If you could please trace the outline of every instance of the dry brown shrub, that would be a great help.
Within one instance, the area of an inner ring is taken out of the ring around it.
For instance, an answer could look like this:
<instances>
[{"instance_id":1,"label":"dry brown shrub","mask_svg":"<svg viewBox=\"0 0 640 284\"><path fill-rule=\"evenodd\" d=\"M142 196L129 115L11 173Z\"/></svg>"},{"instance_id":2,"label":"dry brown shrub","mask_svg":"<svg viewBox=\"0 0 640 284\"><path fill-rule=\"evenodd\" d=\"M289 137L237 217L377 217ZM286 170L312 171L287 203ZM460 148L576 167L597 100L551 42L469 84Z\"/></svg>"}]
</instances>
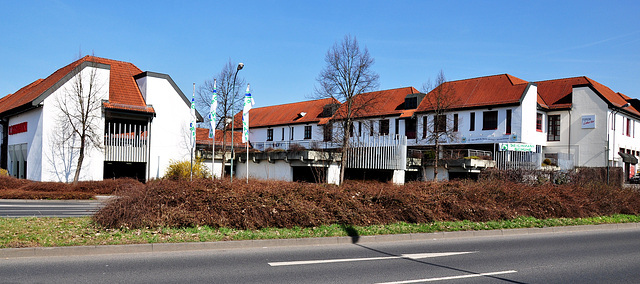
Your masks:
<instances>
[{"instance_id":1,"label":"dry brown shrub","mask_svg":"<svg viewBox=\"0 0 640 284\"><path fill-rule=\"evenodd\" d=\"M175 181L161 180L122 193L121 197L109 204L94 217L97 222L107 227L146 227L167 226L172 227L204 225L244 229L257 229L267 227L309 227L333 224L358 225L386 224L399 222L422 223L437 220L459 220L484 221L510 219L520 216L532 216L538 218L583 217L621 213L628 214L640 214L640 192L598 183L586 186L573 184L556 185L551 183L522 184L513 181L485 180L478 181L414 182L401 186L377 182L347 182L341 186L321 184L250 180L249 185L240 180L231 184L227 181L196 180L192 182L184 180Z\"/></svg>"},{"instance_id":2,"label":"dry brown shrub","mask_svg":"<svg viewBox=\"0 0 640 284\"><path fill-rule=\"evenodd\" d=\"M120 191L126 191L136 187L141 187L144 185L135 179L120 179L100 181L88 181L80 182L75 186L71 184L54 182L36 182L22 179L18 179L14 177L0 176L0 198L5 199L90 199L97 195L107 195L116 194Z\"/></svg>"}]
</instances>

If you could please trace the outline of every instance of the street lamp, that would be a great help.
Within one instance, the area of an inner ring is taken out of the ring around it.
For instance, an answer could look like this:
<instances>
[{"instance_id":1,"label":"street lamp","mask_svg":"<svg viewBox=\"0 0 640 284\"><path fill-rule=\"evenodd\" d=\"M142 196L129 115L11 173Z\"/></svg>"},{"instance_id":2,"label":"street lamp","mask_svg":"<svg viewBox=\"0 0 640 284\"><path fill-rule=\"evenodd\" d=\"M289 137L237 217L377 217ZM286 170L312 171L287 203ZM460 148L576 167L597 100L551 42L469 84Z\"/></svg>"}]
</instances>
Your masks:
<instances>
[{"instance_id":1,"label":"street lamp","mask_svg":"<svg viewBox=\"0 0 640 284\"><path fill-rule=\"evenodd\" d=\"M234 143L235 143L234 138L234 125L235 115L233 106L235 95L234 96L235 88L235 84L237 76L238 70L239 72L242 68L243 70L244 64L242 63L238 63L236 72L235 73L233 81L231 90L232 94L231 99L232 124L231 143L232 148L231 151L230 177L230 182L234 181L233 180L233 166L235 155L234 148L235 150Z\"/></svg>"},{"instance_id":2,"label":"street lamp","mask_svg":"<svg viewBox=\"0 0 640 284\"><path fill-rule=\"evenodd\" d=\"M615 132L616 128L615 121L615 114L619 112L624 108L628 107L632 104L626 103L618 109L611 112L607 118L607 154L606 158L607 170L607 184L609 184L610 180L610 165L609 158L611 150L609 130L608 124L612 115L613 119L613 143L615 147Z\"/></svg>"}]
</instances>

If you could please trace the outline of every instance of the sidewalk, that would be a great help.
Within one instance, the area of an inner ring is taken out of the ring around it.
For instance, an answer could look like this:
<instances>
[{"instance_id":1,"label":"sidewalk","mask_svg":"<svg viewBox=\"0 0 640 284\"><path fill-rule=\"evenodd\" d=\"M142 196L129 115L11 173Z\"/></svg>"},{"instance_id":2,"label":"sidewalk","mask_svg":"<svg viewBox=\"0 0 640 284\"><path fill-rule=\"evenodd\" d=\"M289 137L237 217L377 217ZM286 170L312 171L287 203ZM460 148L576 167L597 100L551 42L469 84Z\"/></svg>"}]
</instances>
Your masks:
<instances>
[{"instance_id":1,"label":"sidewalk","mask_svg":"<svg viewBox=\"0 0 640 284\"><path fill-rule=\"evenodd\" d=\"M336 237L292 239L277 239L209 242L167 243L120 245L83 246L65 247L8 248L0 250L0 258L42 257L55 256L89 255L135 253L150 253L201 250L218 250L252 248L298 246L330 245L359 243L363 244L370 243L378 243L400 241L421 241L479 237L513 236L522 235L559 233L582 232L587 231L640 229L640 223L623 223L621 224L585 225L577 226L555 227L470 231L446 232L388 235L364 236Z\"/></svg>"}]
</instances>

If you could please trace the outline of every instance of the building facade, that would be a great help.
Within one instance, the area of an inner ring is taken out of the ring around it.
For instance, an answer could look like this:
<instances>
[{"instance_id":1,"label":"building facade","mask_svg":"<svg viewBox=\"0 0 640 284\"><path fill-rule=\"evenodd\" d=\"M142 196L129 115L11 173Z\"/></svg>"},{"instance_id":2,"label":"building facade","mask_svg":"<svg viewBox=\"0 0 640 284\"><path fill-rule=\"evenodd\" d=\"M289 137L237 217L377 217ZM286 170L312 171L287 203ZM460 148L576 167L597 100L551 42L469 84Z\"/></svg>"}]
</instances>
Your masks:
<instances>
[{"instance_id":1,"label":"building facade","mask_svg":"<svg viewBox=\"0 0 640 284\"><path fill-rule=\"evenodd\" d=\"M628 177L636 173L637 158L640 154L640 101L616 92L586 76L536 82L529 82L508 74L503 74L448 82L425 94L412 87L386 90L360 94L360 99L369 105L353 115L351 125L345 127L344 105L339 106L331 117L317 118L307 126L313 133L299 140L304 142L305 148L337 149L341 143L340 135L348 135L352 146L361 151L350 158L366 161L355 164L366 164L368 160L382 159L376 152L367 151L367 147L390 147L390 143L370 144L379 137L390 137L394 140L406 141L404 155L405 167L391 168L380 168L379 164L367 170L384 169L389 173L389 180L401 180L395 171L405 171L405 180L418 179L433 179L433 166L423 154L434 151L433 133L446 130L451 135L439 136L440 158L444 160L441 179L476 174L485 167L567 170L577 167L623 167ZM250 143L262 152L271 145L285 149L291 144L286 141L294 136L288 135L297 124L294 119L304 117L305 109L296 107L313 103L309 101L300 103L251 109L251 117L260 116L259 122L250 121ZM437 115L434 103L439 93L451 99L444 113ZM290 109L289 120L281 121L261 113L277 113L276 109ZM422 161L415 163L414 157L419 157Z\"/></svg>"},{"instance_id":2,"label":"building facade","mask_svg":"<svg viewBox=\"0 0 640 284\"><path fill-rule=\"evenodd\" d=\"M58 70L44 79L39 79L17 91L0 99L0 117L2 124L1 166L8 169L11 175L32 180L69 182L73 179L79 156L80 135L74 135L72 129L77 123L79 113L85 113L84 125L89 125L92 133L84 136L93 140L93 147L86 147L80 180L101 180L105 178L130 177L145 180L162 177L168 164L173 160L188 159L190 154L188 126L191 120L190 102L168 75L154 72L144 72L131 63L90 56L86 56ZM78 103L84 101L84 108ZM80 109L89 109L86 113Z\"/></svg>"}]
</instances>

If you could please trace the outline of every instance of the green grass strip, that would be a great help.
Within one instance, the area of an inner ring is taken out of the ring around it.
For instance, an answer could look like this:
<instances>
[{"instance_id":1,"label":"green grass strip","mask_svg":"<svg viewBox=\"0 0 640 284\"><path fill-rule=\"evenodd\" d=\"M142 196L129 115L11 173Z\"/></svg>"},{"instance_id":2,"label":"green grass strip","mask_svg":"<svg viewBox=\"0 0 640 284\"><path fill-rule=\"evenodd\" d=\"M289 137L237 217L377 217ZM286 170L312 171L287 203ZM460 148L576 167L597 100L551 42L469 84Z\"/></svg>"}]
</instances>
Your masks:
<instances>
[{"instance_id":1,"label":"green grass strip","mask_svg":"<svg viewBox=\"0 0 640 284\"><path fill-rule=\"evenodd\" d=\"M611 216L583 218L538 219L531 217L521 217L511 220L492 221L486 222L454 221L439 221L421 224L399 223L384 225L361 226L339 225L320 226L309 228L268 228L256 230L241 230L225 228L213 228L205 226L184 228L108 229L97 226L89 217L77 218L0 218L0 248L100 245L189 242L206 242L236 240L276 239L347 236L356 234L362 236L392 234L425 233L478 230L486 230L566 226L640 222L640 216L619 214Z\"/></svg>"}]
</instances>

